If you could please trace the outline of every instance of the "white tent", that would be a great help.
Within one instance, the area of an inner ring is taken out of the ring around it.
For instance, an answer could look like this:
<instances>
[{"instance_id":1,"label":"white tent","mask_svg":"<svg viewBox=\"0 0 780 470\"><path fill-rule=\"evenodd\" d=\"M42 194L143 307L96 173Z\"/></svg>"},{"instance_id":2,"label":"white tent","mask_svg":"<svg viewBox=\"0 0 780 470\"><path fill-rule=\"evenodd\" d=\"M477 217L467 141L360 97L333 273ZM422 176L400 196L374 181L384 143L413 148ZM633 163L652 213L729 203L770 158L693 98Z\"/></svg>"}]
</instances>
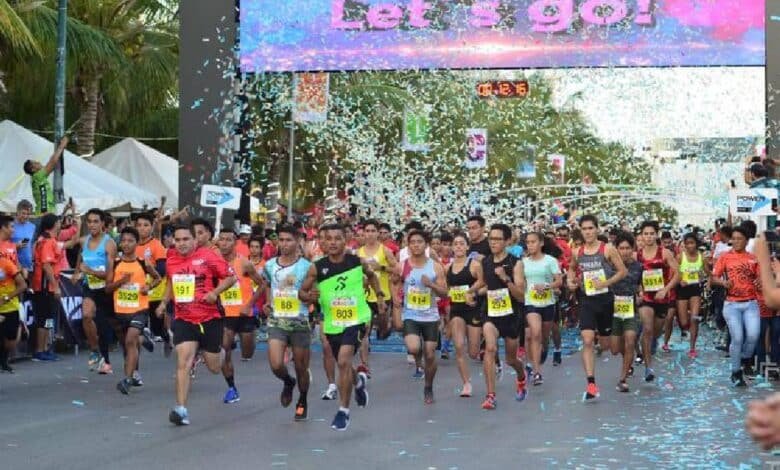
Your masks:
<instances>
[{"instance_id":1,"label":"white tent","mask_svg":"<svg viewBox=\"0 0 780 470\"><path fill-rule=\"evenodd\" d=\"M94 207L105 209L116 208L129 204L135 208L141 208L145 205L152 207L159 205L159 196L136 187L132 184L66 151L64 156L65 172L63 184L66 197L72 197L78 209L82 211ZM23 171L23 164L28 159L34 159L46 163L54 150L54 145L49 141L9 120L0 122L0 158L2 162L2 171L0 171L0 211L13 212L19 200L26 199L33 202L30 178Z\"/></svg>"},{"instance_id":2,"label":"white tent","mask_svg":"<svg viewBox=\"0 0 780 470\"><path fill-rule=\"evenodd\" d=\"M166 206L178 208L178 182L179 166L176 160L132 138L127 138L91 158L92 163L132 183L140 188L160 196L166 196L167 200Z\"/></svg>"}]
</instances>

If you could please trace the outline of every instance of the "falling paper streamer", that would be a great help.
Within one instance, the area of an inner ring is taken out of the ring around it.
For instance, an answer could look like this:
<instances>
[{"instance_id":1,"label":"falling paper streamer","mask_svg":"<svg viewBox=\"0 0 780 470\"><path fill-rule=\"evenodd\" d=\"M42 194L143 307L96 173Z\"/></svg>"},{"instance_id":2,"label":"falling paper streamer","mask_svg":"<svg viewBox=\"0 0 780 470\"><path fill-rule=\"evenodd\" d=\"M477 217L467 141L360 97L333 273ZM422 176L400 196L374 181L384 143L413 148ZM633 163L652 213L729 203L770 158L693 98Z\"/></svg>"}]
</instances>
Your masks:
<instances>
[{"instance_id":1,"label":"falling paper streamer","mask_svg":"<svg viewBox=\"0 0 780 470\"><path fill-rule=\"evenodd\" d=\"M426 105L417 110L413 110L407 109L404 114L404 121L402 149L406 151L421 152L427 152L430 148L430 143L429 141L431 124L430 119L431 106Z\"/></svg>"},{"instance_id":2,"label":"falling paper streamer","mask_svg":"<svg viewBox=\"0 0 780 470\"><path fill-rule=\"evenodd\" d=\"M487 129L483 128L471 128L466 130L466 154L465 167L468 169L483 169L487 167L488 138L487 133Z\"/></svg>"},{"instance_id":3,"label":"falling paper streamer","mask_svg":"<svg viewBox=\"0 0 780 470\"><path fill-rule=\"evenodd\" d=\"M328 103L330 76L328 73L299 73L293 75L293 95L294 105L293 114L295 122L323 122L327 121L328 111Z\"/></svg>"}]
</instances>

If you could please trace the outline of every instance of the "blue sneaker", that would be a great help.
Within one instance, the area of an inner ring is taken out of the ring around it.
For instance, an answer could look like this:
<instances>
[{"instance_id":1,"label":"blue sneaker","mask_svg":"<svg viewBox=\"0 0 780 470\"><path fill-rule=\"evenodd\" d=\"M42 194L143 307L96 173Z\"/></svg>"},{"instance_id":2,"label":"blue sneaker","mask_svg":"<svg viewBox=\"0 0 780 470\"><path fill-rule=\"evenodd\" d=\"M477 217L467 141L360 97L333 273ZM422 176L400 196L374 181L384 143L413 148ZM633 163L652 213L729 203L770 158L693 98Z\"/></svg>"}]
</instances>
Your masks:
<instances>
[{"instance_id":1,"label":"blue sneaker","mask_svg":"<svg viewBox=\"0 0 780 470\"><path fill-rule=\"evenodd\" d=\"M49 360L45 353L43 352L37 352L33 354L32 359L33 361L38 362L47 361Z\"/></svg>"},{"instance_id":2,"label":"blue sneaker","mask_svg":"<svg viewBox=\"0 0 780 470\"><path fill-rule=\"evenodd\" d=\"M332 429L339 431L345 431L349 424L350 418L348 414L343 411L339 410L335 416L333 420L331 425Z\"/></svg>"},{"instance_id":3,"label":"blue sneaker","mask_svg":"<svg viewBox=\"0 0 780 470\"><path fill-rule=\"evenodd\" d=\"M369 398L366 385L367 379L366 374L362 372L358 373L357 383L355 387L355 398L356 402L359 407L364 407L367 405Z\"/></svg>"},{"instance_id":4,"label":"blue sneaker","mask_svg":"<svg viewBox=\"0 0 780 470\"><path fill-rule=\"evenodd\" d=\"M416 367L415 372L412 376L413 379L415 379L419 380L424 378L424 372L423 368L417 368Z\"/></svg>"},{"instance_id":5,"label":"blue sneaker","mask_svg":"<svg viewBox=\"0 0 780 470\"><path fill-rule=\"evenodd\" d=\"M230 387L227 391L224 397L223 402L226 404L235 403L239 401L240 400L240 396L236 388L234 387Z\"/></svg>"},{"instance_id":6,"label":"blue sneaker","mask_svg":"<svg viewBox=\"0 0 780 470\"><path fill-rule=\"evenodd\" d=\"M102 357L100 353L97 351L92 351L89 356L88 363L89 370L93 371L99 367L99 364Z\"/></svg>"},{"instance_id":7,"label":"blue sneaker","mask_svg":"<svg viewBox=\"0 0 780 470\"><path fill-rule=\"evenodd\" d=\"M60 359L60 357L50 351L48 351L44 353L47 358L48 361L59 361Z\"/></svg>"},{"instance_id":8,"label":"blue sneaker","mask_svg":"<svg viewBox=\"0 0 780 470\"><path fill-rule=\"evenodd\" d=\"M188 413L186 408L182 406L177 406L169 413L169 421L177 426L188 425L190 424Z\"/></svg>"},{"instance_id":9,"label":"blue sneaker","mask_svg":"<svg viewBox=\"0 0 780 470\"><path fill-rule=\"evenodd\" d=\"M647 368L646 366L645 371L645 380L646 382L650 382L654 381L655 377L655 376L654 372L652 368Z\"/></svg>"}]
</instances>

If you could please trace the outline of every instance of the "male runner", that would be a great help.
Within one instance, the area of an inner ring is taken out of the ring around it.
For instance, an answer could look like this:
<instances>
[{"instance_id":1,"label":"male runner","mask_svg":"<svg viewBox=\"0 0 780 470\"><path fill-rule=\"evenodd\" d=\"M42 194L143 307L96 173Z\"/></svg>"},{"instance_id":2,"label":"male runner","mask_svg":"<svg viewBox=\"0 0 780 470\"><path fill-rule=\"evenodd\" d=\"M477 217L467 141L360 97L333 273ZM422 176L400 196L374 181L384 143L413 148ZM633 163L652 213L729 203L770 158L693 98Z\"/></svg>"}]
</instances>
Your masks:
<instances>
[{"instance_id":1,"label":"male runner","mask_svg":"<svg viewBox=\"0 0 780 470\"><path fill-rule=\"evenodd\" d=\"M310 383L309 374L311 331L308 319L309 311L308 305L300 300L299 292L308 272L312 265L309 261L299 255L296 237L296 231L291 225L277 228L279 256L273 258L266 263L262 271L268 287L267 302L265 309L269 315L268 361L273 373L284 384L280 399L282 407L288 407L292 401L294 388L297 382L300 397L296 405L294 420L299 421L307 420L308 414L307 394ZM292 349L296 378L291 378L284 360L285 351L288 347Z\"/></svg>"},{"instance_id":2,"label":"male runner","mask_svg":"<svg viewBox=\"0 0 780 470\"><path fill-rule=\"evenodd\" d=\"M485 230L486 222L483 216L475 215L468 218L466 226L470 241L470 257L474 258L478 255L481 257L487 257L491 255L491 250Z\"/></svg>"},{"instance_id":3,"label":"male runner","mask_svg":"<svg viewBox=\"0 0 780 470\"><path fill-rule=\"evenodd\" d=\"M190 368L199 347L203 349L203 358L208 369L215 374L221 371L225 353L222 348L223 328L221 316L216 304L220 294L236 283L236 277L226 262L211 249L197 246L195 240L195 231L192 226L176 226L174 233L175 247L168 252L167 261L167 277L168 283L166 293L157 310L156 315L161 316L165 313L168 302L173 302L175 312L174 331L174 342L177 354L176 387L176 405L169 415L169 420L176 425L188 425L190 422L186 406L190 385Z\"/></svg>"},{"instance_id":4,"label":"male runner","mask_svg":"<svg viewBox=\"0 0 780 470\"><path fill-rule=\"evenodd\" d=\"M587 381L586 391L584 395L584 400L593 400L601 395L595 381L595 366L594 349L595 331L599 332L599 341L604 351L610 346L610 338L613 319L614 301L610 288L626 276L627 270L617 250L611 245L599 241L598 220L594 215L586 214L580 219L580 228L584 241L583 245L572 255L572 263L567 276L569 289L573 291L579 288L580 306L580 326L583 343L582 359Z\"/></svg>"},{"instance_id":5,"label":"male runner","mask_svg":"<svg viewBox=\"0 0 780 470\"><path fill-rule=\"evenodd\" d=\"M299 298L305 302L319 302L323 315L323 330L338 364L338 384L341 406L332 423L332 428L339 431L345 431L349 423L349 403L352 387L355 386L355 398L359 407L365 407L368 401L366 386L367 376L364 372L357 373L353 368L354 355L366 333L366 326L370 319L370 310L367 303L363 283L364 275L368 277L370 285L379 296L381 290L376 274L356 256L346 252L346 237L344 228L339 225L330 225L323 228L328 256L319 260L311 267L299 292ZM381 301L378 306L380 315L385 313L385 304Z\"/></svg>"},{"instance_id":6,"label":"male runner","mask_svg":"<svg viewBox=\"0 0 780 470\"><path fill-rule=\"evenodd\" d=\"M636 308L639 290L641 284L642 266L635 258L635 241L633 236L629 233L621 231L616 234L615 245L627 270L627 276L612 287L614 298L614 315L612 324L611 351L613 355L622 354L623 360L620 378L616 388L620 392L626 393L630 391L627 380L630 374L636 346L637 327Z\"/></svg>"},{"instance_id":7,"label":"male runner","mask_svg":"<svg viewBox=\"0 0 780 470\"><path fill-rule=\"evenodd\" d=\"M10 366L8 361L9 357L15 349L20 322L19 307L19 296L26 290L27 286L17 262L15 248L12 254L4 251L0 256L0 371L13 373L14 369ZM8 216L0 216L0 236L6 243L13 236L14 220Z\"/></svg>"},{"instance_id":8,"label":"male runner","mask_svg":"<svg viewBox=\"0 0 780 470\"><path fill-rule=\"evenodd\" d=\"M159 239L154 237L154 229L155 219L153 215L147 212L135 216L135 227L138 231L140 239L136 247L136 255L139 259L147 261L152 265L162 278L162 282L149 292L149 312L155 312L166 290L166 257L167 251ZM165 357L169 357L172 351L172 346L169 331L171 327L170 316L166 315L161 319L154 315L150 315L149 328L152 334L159 337L163 342Z\"/></svg>"}]
</instances>

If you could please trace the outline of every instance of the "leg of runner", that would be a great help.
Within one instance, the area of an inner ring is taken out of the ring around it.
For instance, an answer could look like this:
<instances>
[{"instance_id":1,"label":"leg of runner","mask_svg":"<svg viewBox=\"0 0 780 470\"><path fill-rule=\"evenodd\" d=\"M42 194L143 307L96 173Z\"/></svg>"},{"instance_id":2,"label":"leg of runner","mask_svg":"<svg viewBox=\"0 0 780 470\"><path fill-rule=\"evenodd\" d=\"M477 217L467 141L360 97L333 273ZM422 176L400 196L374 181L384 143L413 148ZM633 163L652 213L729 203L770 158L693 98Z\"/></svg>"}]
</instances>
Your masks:
<instances>
[{"instance_id":1,"label":"leg of runner","mask_svg":"<svg viewBox=\"0 0 780 470\"><path fill-rule=\"evenodd\" d=\"M495 325L491 322L487 322L483 324L483 336L485 344L483 363L483 373L485 377L487 393L486 398L482 405L482 409L492 410L496 408L496 369L495 360L498 350L498 331Z\"/></svg>"},{"instance_id":2,"label":"leg of runner","mask_svg":"<svg viewBox=\"0 0 780 470\"><path fill-rule=\"evenodd\" d=\"M551 333L553 328L554 322L543 319L542 325L541 346L541 357L540 374L541 372L541 366L545 363L547 358L549 354L549 346Z\"/></svg>"},{"instance_id":3,"label":"leg of runner","mask_svg":"<svg viewBox=\"0 0 780 470\"><path fill-rule=\"evenodd\" d=\"M327 378L328 386L323 393L321 398L324 400L335 400L337 397L338 389L336 385L335 368L336 370L336 359L329 342L326 336L322 330L320 330L320 334L322 347L323 361L323 367Z\"/></svg>"},{"instance_id":4,"label":"leg of runner","mask_svg":"<svg viewBox=\"0 0 780 470\"><path fill-rule=\"evenodd\" d=\"M423 353L424 357L424 365L425 373L424 384L425 382L424 391L424 404L432 404L434 400L433 389L433 381L437 371L436 354L436 340L432 341L424 341L423 345L424 349Z\"/></svg>"},{"instance_id":5,"label":"leg of runner","mask_svg":"<svg viewBox=\"0 0 780 470\"><path fill-rule=\"evenodd\" d=\"M674 309L669 309L668 313L665 319L663 327L664 341L662 348L664 352L670 352L669 343L674 330L674 322L676 315L676 308Z\"/></svg>"},{"instance_id":6,"label":"leg of runner","mask_svg":"<svg viewBox=\"0 0 780 470\"><path fill-rule=\"evenodd\" d=\"M687 312L689 313L690 323L690 344L689 357L693 358L697 357L696 343L698 338L698 333L699 323L701 320L700 312L701 308L701 297L696 296L689 299Z\"/></svg>"},{"instance_id":7,"label":"leg of runner","mask_svg":"<svg viewBox=\"0 0 780 470\"><path fill-rule=\"evenodd\" d=\"M199 343L196 341L189 341L178 344L175 349L177 354L176 385L176 407L169 413L169 420L176 425L188 425L190 423L186 406L190 387L190 368L193 361L198 350Z\"/></svg>"},{"instance_id":8,"label":"leg of runner","mask_svg":"<svg viewBox=\"0 0 780 470\"><path fill-rule=\"evenodd\" d=\"M561 309L559 303L556 307L556 316L552 325L552 337L554 346L553 357L553 366L557 366L561 364L562 360L562 353L561 349L562 345L561 336Z\"/></svg>"},{"instance_id":9,"label":"leg of runner","mask_svg":"<svg viewBox=\"0 0 780 470\"><path fill-rule=\"evenodd\" d=\"M232 361L232 350L235 339L236 332L229 328L224 328L223 336L222 347L225 352L224 362L222 366L222 374L227 384L228 388L223 399L223 403L228 404L238 402L241 398L235 385L234 372L234 367Z\"/></svg>"},{"instance_id":10,"label":"leg of runner","mask_svg":"<svg viewBox=\"0 0 780 470\"><path fill-rule=\"evenodd\" d=\"M95 320L96 312L96 305L94 299L84 296L82 306L82 326L87 344L90 349L90 355L88 361L88 366L90 370L94 370L98 368L101 358L101 354L99 350L98 337L98 332Z\"/></svg>"},{"instance_id":11,"label":"leg of runner","mask_svg":"<svg viewBox=\"0 0 780 470\"><path fill-rule=\"evenodd\" d=\"M121 331L117 338L123 346L124 356L124 377L116 387L122 394L128 394L133 382L133 376L136 371L139 357L139 340L141 331L130 323L129 325L121 327Z\"/></svg>"},{"instance_id":12,"label":"leg of runner","mask_svg":"<svg viewBox=\"0 0 780 470\"><path fill-rule=\"evenodd\" d=\"M505 363L516 371L516 394L515 399L518 401L523 401L527 396L527 378L524 363L517 356L517 350L519 347L519 339L504 337L505 349Z\"/></svg>"},{"instance_id":13,"label":"leg of runner","mask_svg":"<svg viewBox=\"0 0 780 470\"><path fill-rule=\"evenodd\" d=\"M656 319L653 307L644 305L639 308L639 313L642 325L641 351L645 367L645 381L650 382L656 378L652 369L652 347L656 337L654 335Z\"/></svg>"},{"instance_id":14,"label":"leg of runner","mask_svg":"<svg viewBox=\"0 0 780 470\"><path fill-rule=\"evenodd\" d=\"M528 325L526 329L526 346L528 361L531 363L533 371L533 385L542 385L541 363L542 343L542 317L539 313L533 312L529 312L526 316L526 321Z\"/></svg>"},{"instance_id":15,"label":"leg of runner","mask_svg":"<svg viewBox=\"0 0 780 470\"><path fill-rule=\"evenodd\" d=\"M280 396L280 402L283 407L288 407L292 401L294 388L296 384L296 380L291 377L284 360L285 351L288 345L288 340L277 336L277 332L272 329L269 330L268 349L268 356L269 364L274 375L283 382L283 389ZM282 336L288 336L282 332L278 332Z\"/></svg>"},{"instance_id":16,"label":"leg of runner","mask_svg":"<svg viewBox=\"0 0 780 470\"><path fill-rule=\"evenodd\" d=\"M470 370L466 358L466 327L464 319L456 316L452 318L449 324L451 331L451 337L454 342L457 366L463 385L460 394L461 397L470 397L472 393L472 388L470 380ZM472 347L471 342L468 347Z\"/></svg>"},{"instance_id":17,"label":"leg of runner","mask_svg":"<svg viewBox=\"0 0 780 470\"><path fill-rule=\"evenodd\" d=\"M370 376L369 359L370 337L374 322L375 315L374 311L378 311L375 303L372 308L372 312L371 319L367 326L367 331L365 340L361 343L359 351L360 363L358 367L358 371L366 373L369 378Z\"/></svg>"},{"instance_id":18,"label":"leg of runner","mask_svg":"<svg viewBox=\"0 0 780 470\"><path fill-rule=\"evenodd\" d=\"M597 398L599 395L597 388L591 391L592 385L595 386L595 360L594 353L595 331L588 329L580 331L583 343L582 356L583 367L585 371L588 385L585 395L585 399L590 399Z\"/></svg>"},{"instance_id":19,"label":"leg of runner","mask_svg":"<svg viewBox=\"0 0 780 470\"><path fill-rule=\"evenodd\" d=\"M252 331L240 333L241 351L241 356L242 360L247 361L253 358L256 349L255 336L255 330L253 327ZM254 321L254 317L250 320Z\"/></svg>"},{"instance_id":20,"label":"leg of runner","mask_svg":"<svg viewBox=\"0 0 780 470\"><path fill-rule=\"evenodd\" d=\"M467 325L466 330L468 341L468 349L470 358L474 360L480 360L480 346L482 342L482 326L477 326Z\"/></svg>"},{"instance_id":21,"label":"leg of runner","mask_svg":"<svg viewBox=\"0 0 780 470\"><path fill-rule=\"evenodd\" d=\"M109 355L110 346L109 339L111 335L112 328L109 319L112 313L112 308L108 306L105 298L96 301L97 308L94 321L97 327L99 351L102 359L97 370L99 374L113 374L112 368Z\"/></svg>"},{"instance_id":22,"label":"leg of runner","mask_svg":"<svg viewBox=\"0 0 780 470\"><path fill-rule=\"evenodd\" d=\"M293 357L299 393L299 399L296 405L295 418L296 421L305 421L308 417L308 407L307 398L310 381L309 373L310 359L310 351L309 342L305 342L306 346L299 346L296 340L294 341L293 350Z\"/></svg>"}]
</instances>

